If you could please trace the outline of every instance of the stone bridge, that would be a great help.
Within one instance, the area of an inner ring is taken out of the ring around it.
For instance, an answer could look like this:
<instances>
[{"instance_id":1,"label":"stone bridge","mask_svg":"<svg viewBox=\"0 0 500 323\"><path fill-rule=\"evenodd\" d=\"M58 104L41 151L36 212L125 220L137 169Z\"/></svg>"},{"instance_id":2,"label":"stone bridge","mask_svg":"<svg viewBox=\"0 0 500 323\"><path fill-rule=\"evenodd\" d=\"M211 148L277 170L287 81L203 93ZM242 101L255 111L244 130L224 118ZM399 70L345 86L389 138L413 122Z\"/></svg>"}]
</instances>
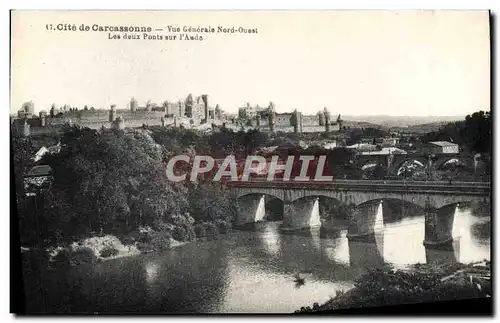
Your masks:
<instances>
[{"instance_id":1,"label":"stone bridge","mask_svg":"<svg viewBox=\"0 0 500 323\"><path fill-rule=\"evenodd\" d=\"M331 182L304 182L264 181L232 182L226 183L231 189L238 208L237 224L251 223L263 220L265 213L265 195L272 196L282 201L284 206L283 229L290 230L317 227L321 226L319 211L319 197L326 197L351 205L350 223L347 237L364 239L371 236L378 230L383 228L383 217L384 201L396 199L417 205L425 210L425 244L430 245L439 245L452 241L451 234L456 207L461 203L468 203L474 201L489 202L491 191L490 182L433 182L399 181L341 180Z\"/></svg>"},{"instance_id":2,"label":"stone bridge","mask_svg":"<svg viewBox=\"0 0 500 323\"><path fill-rule=\"evenodd\" d=\"M368 154L360 154L356 156L356 163L361 169L364 165L373 164L378 164L383 165L388 175L395 176L399 170L406 162L417 161L421 163L430 172L440 169L445 163L453 159L457 159L475 172L477 160L473 155L463 153L451 154L448 153L444 154L435 154L431 155L423 153L395 154L378 154L376 152Z\"/></svg>"}]
</instances>

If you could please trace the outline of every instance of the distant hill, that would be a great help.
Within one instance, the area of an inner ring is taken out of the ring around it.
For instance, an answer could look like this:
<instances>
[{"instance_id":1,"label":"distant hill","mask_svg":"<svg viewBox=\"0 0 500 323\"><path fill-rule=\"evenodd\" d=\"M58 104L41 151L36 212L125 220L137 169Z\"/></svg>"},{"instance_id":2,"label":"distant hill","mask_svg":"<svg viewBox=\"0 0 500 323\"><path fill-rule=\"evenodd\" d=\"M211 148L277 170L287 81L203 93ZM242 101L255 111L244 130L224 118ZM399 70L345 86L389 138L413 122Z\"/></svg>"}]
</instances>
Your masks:
<instances>
[{"instance_id":1,"label":"distant hill","mask_svg":"<svg viewBox=\"0 0 500 323\"><path fill-rule=\"evenodd\" d=\"M384 127L378 124L363 121L359 121L345 120L343 124L344 126L354 128L382 128Z\"/></svg>"},{"instance_id":2,"label":"distant hill","mask_svg":"<svg viewBox=\"0 0 500 323\"><path fill-rule=\"evenodd\" d=\"M342 115L342 119L348 121L366 122L368 123L380 125L386 127L409 127L411 126L428 124L430 126L432 125L446 123L455 121L464 120L465 116L400 116L378 115L364 115L358 116Z\"/></svg>"},{"instance_id":3,"label":"distant hill","mask_svg":"<svg viewBox=\"0 0 500 323\"><path fill-rule=\"evenodd\" d=\"M454 120L450 121L443 121L430 123L420 124L403 127L391 127L392 132L393 131L407 131L417 133L427 133L431 132L440 131L438 130L447 124L456 121Z\"/></svg>"}]
</instances>

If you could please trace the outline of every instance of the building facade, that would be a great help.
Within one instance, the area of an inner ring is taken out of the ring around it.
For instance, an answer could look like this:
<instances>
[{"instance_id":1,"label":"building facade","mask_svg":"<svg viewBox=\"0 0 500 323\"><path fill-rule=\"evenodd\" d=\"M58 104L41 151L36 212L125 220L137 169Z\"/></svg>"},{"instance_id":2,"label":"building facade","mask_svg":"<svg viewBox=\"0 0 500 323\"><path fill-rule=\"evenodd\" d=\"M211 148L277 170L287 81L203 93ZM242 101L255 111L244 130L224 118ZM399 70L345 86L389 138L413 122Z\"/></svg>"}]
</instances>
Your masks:
<instances>
[{"instance_id":1,"label":"building facade","mask_svg":"<svg viewBox=\"0 0 500 323\"><path fill-rule=\"evenodd\" d=\"M435 142L430 142L427 146L427 151L432 154L455 154L459 153L459 147L457 144L445 141L433 141Z\"/></svg>"}]
</instances>

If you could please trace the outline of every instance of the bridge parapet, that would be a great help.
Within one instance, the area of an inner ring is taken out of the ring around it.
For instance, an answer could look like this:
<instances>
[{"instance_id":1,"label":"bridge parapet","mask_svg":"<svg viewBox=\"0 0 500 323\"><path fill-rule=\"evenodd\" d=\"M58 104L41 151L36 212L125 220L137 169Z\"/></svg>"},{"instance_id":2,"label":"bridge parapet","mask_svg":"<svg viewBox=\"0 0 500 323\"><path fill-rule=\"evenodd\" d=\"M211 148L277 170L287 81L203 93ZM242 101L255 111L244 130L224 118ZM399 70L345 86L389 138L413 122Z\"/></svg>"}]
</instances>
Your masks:
<instances>
[{"instance_id":1,"label":"bridge parapet","mask_svg":"<svg viewBox=\"0 0 500 323\"><path fill-rule=\"evenodd\" d=\"M412 203L424 208L429 205L435 208L440 208L447 205L473 201L489 201L491 192L490 183L480 182L476 183L464 182L457 182L450 186L449 182L427 182L381 181L340 181L315 183L305 182L260 182L255 181L251 182L232 182L228 184L232 189L235 198L254 193L268 194L284 201L292 202L301 198L322 196L332 198L345 203L360 205L374 200L397 199Z\"/></svg>"}]
</instances>

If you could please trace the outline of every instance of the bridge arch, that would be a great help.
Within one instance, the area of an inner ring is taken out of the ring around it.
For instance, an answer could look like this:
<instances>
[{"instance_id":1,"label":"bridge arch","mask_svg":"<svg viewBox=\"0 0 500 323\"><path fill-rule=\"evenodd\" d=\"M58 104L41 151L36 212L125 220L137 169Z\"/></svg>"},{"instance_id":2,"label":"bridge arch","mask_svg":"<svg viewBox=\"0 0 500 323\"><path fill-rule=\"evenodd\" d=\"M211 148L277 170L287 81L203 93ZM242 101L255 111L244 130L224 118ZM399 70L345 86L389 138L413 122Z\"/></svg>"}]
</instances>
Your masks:
<instances>
[{"instance_id":1,"label":"bridge arch","mask_svg":"<svg viewBox=\"0 0 500 323\"><path fill-rule=\"evenodd\" d=\"M238 212L236 222L237 225L259 222L261 221L278 220L283 219L284 213L284 204L282 199L277 196L265 193L249 192L242 194L236 198L236 203Z\"/></svg>"},{"instance_id":2,"label":"bridge arch","mask_svg":"<svg viewBox=\"0 0 500 323\"><path fill-rule=\"evenodd\" d=\"M449 185L445 182L425 182L387 181L342 181L334 182L330 185L310 183L284 183L280 182L274 183L252 183L245 187L240 184L233 186L232 193L236 199L238 205L242 206L239 210L243 215L242 219L252 222L259 219L265 208L265 196L269 195L276 199L283 201L285 210L284 215L300 215L296 217L305 219L319 208L317 204L320 197L332 198L348 205L354 205L359 209L365 209L366 214L375 212L371 206L369 201L399 200L416 205L425 209L426 215L449 205L473 201L486 202L490 201L490 186L484 183L475 183L455 182L455 185ZM358 215L356 234L360 235L369 232L370 223L362 220L368 216ZM310 226L310 222L305 221L290 221L297 228L305 228ZM309 215L305 215L309 211Z\"/></svg>"},{"instance_id":3,"label":"bridge arch","mask_svg":"<svg viewBox=\"0 0 500 323\"><path fill-rule=\"evenodd\" d=\"M234 198L237 200L246 196L251 195L264 195L271 196L281 201L285 201L284 200L283 194L279 194L282 192L271 190L265 189L254 190L248 191L250 190L242 189L234 189Z\"/></svg>"},{"instance_id":4,"label":"bridge arch","mask_svg":"<svg viewBox=\"0 0 500 323\"><path fill-rule=\"evenodd\" d=\"M335 201L339 203L343 203L342 202L335 194L331 194L331 192L326 191L324 192L314 192L303 194L305 195L295 197L292 201L293 202L298 201L304 199L323 198L330 199Z\"/></svg>"},{"instance_id":5,"label":"bridge arch","mask_svg":"<svg viewBox=\"0 0 500 323\"><path fill-rule=\"evenodd\" d=\"M422 156L406 156L403 158L399 158L394 160L394 161L390 166L389 174L398 175L401 168L410 163L418 162L423 170L427 169L428 165L428 159Z\"/></svg>"},{"instance_id":6,"label":"bridge arch","mask_svg":"<svg viewBox=\"0 0 500 323\"><path fill-rule=\"evenodd\" d=\"M450 195L444 198L436 200L432 203L432 206L438 209L443 209L441 208L449 207L452 205L459 205L463 203L469 204L471 203L478 202L482 202L489 203L490 199L489 197L483 196L476 196L460 195L456 194L458 195Z\"/></svg>"},{"instance_id":7,"label":"bridge arch","mask_svg":"<svg viewBox=\"0 0 500 323\"><path fill-rule=\"evenodd\" d=\"M400 195L402 194L394 194L393 196L386 194L380 194L374 193L372 194L367 194L360 196L356 204L357 206L361 206L374 203L377 201L400 201L405 203L414 205L420 208L425 208L428 199L426 195L422 194L416 194L410 195L406 194Z\"/></svg>"},{"instance_id":8,"label":"bridge arch","mask_svg":"<svg viewBox=\"0 0 500 323\"><path fill-rule=\"evenodd\" d=\"M361 170L363 170L371 166L372 167L376 167L374 166L380 165L385 167L386 165L385 160L381 160L380 158L376 158L372 159L366 159L362 161L358 164Z\"/></svg>"},{"instance_id":9,"label":"bridge arch","mask_svg":"<svg viewBox=\"0 0 500 323\"><path fill-rule=\"evenodd\" d=\"M435 161L433 161L433 168L437 170L442 170L449 162L453 160L457 160L459 164L460 165L469 169L473 169L474 167L474 158L471 156L443 156L445 157L440 157Z\"/></svg>"},{"instance_id":10,"label":"bridge arch","mask_svg":"<svg viewBox=\"0 0 500 323\"><path fill-rule=\"evenodd\" d=\"M402 220L403 218L407 218L415 216L420 216L425 214L425 208L422 206L415 203L407 200L399 198L386 198L388 197L382 199L383 215L384 221L387 223L397 222Z\"/></svg>"},{"instance_id":11,"label":"bridge arch","mask_svg":"<svg viewBox=\"0 0 500 323\"><path fill-rule=\"evenodd\" d=\"M292 201L287 202L291 207L295 208L298 206L307 204L311 212L318 212L319 219L322 227L334 230L346 226L355 204L350 203L350 204L343 202L338 195L332 194L327 191L319 192L298 196ZM295 209L295 213L285 211L284 218L288 215L294 214L294 216L303 217L304 216L310 220L302 219L302 222L295 221L295 224L310 225L306 223L311 223L311 217L316 217L316 214L307 213L303 210L299 212ZM314 205L317 201L317 211ZM316 223L313 218L312 224Z\"/></svg>"},{"instance_id":12,"label":"bridge arch","mask_svg":"<svg viewBox=\"0 0 500 323\"><path fill-rule=\"evenodd\" d=\"M339 191L315 189L313 190L302 190L298 191L296 190L289 195L288 198L291 202L293 202L299 199L309 197L319 197L332 199L337 201L340 203L351 204L355 204L355 200L352 193L350 192Z\"/></svg>"},{"instance_id":13,"label":"bridge arch","mask_svg":"<svg viewBox=\"0 0 500 323\"><path fill-rule=\"evenodd\" d=\"M362 179L382 179L387 175L388 171L387 164L384 162L379 161L377 162L368 162L364 163L360 169L362 175Z\"/></svg>"}]
</instances>

